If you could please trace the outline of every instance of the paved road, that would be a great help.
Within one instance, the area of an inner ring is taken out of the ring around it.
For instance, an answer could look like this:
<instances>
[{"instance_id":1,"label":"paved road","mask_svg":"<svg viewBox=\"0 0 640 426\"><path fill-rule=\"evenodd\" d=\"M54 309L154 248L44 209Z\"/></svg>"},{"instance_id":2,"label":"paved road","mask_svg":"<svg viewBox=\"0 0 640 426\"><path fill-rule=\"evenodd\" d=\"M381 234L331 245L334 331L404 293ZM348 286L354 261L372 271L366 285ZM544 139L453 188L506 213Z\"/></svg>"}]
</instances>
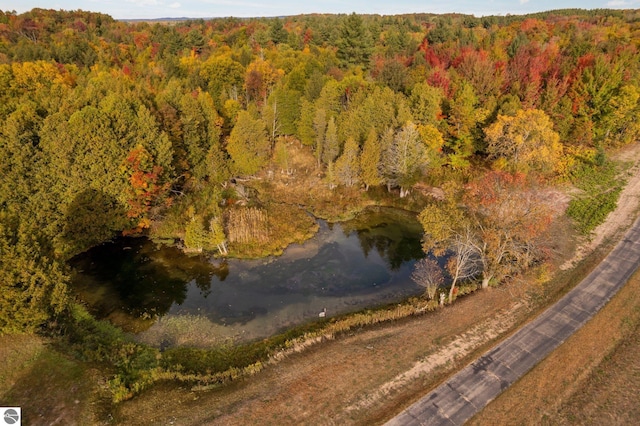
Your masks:
<instances>
[{"instance_id":1,"label":"paved road","mask_svg":"<svg viewBox=\"0 0 640 426\"><path fill-rule=\"evenodd\" d=\"M510 337L492 349L387 423L386 426L413 425L461 425L547 356L600 310L628 280L640 264L640 218L604 261L572 291Z\"/></svg>"}]
</instances>

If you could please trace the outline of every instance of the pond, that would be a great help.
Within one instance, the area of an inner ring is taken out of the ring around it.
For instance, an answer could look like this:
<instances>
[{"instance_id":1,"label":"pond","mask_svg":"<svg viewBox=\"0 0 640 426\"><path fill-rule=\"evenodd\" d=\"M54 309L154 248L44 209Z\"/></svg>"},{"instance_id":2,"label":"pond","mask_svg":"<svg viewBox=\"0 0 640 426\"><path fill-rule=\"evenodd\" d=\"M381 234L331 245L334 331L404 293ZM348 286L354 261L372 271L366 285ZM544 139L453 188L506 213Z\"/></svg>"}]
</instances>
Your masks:
<instances>
[{"instance_id":1,"label":"pond","mask_svg":"<svg viewBox=\"0 0 640 426\"><path fill-rule=\"evenodd\" d=\"M221 259L208 256L187 256L176 248L157 246L146 238L120 238L93 248L72 260L70 264L74 267L73 286L77 294L98 318L106 318L127 331L134 333L139 340L157 346L185 345L208 346L230 341L245 341L267 337L287 328L318 319L319 313L326 311L327 317L388 303L395 303L423 291L410 278L414 263L423 256L420 240L421 228L414 215L397 209L376 208L366 210L353 220L333 224L319 220L320 229L315 237L303 244L290 246L281 256L257 260Z\"/></svg>"}]
</instances>

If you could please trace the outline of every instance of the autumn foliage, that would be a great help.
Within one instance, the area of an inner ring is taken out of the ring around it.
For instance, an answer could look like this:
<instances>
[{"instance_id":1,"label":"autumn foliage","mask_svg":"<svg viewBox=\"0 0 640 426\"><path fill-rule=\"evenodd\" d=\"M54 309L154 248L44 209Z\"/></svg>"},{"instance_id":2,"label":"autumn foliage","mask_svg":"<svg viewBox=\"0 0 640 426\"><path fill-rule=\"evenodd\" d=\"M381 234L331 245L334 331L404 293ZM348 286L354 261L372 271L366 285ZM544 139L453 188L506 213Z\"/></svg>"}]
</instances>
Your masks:
<instances>
[{"instance_id":1,"label":"autumn foliage","mask_svg":"<svg viewBox=\"0 0 640 426\"><path fill-rule=\"evenodd\" d=\"M484 284L503 279L539 257L549 213L536 180L563 181L597 153L635 141L640 134L640 86L638 10L562 10L525 16L409 15L310 15L279 18L188 20L170 23L117 21L100 13L35 9L27 13L0 12L0 225L35 237L42 268L49 268L49 259L60 261L131 228L163 241L226 253L232 204L245 196L229 185L231 178L267 178L297 142L316 159L315 169L304 171L327 189L348 188L353 192L379 186L421 208L426 202L413 194L416 184L444 187L448 199L426 207L421 217L427 231L425 247L461 255L449 268L460 276L482 277ZM24 245L36 247L33 241L23 238Z\"/></svg>"}]
</instances>

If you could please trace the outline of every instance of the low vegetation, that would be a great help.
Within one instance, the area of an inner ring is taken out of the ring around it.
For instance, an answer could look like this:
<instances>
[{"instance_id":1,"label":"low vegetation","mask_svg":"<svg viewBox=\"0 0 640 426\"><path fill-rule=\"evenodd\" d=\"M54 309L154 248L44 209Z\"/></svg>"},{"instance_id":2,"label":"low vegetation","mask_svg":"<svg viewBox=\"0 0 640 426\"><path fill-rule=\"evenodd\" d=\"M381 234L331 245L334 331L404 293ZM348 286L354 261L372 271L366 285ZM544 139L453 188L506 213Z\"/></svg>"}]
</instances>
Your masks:
<instances>
[{"instance_id":1,"label":"low vegetation","mask_svg":"<svg viewBox=\"0 0 640 426\"><path fill-rule=\"evenodd\" d=\"M188 20L174 25L120 22L100 13L35 9L23 14L0 10L0 334L37 335L53 343L41 365L50 366L56 358L80 377L96 365L105 381L109 401L120 402L163 380L176 380L207 387L255 373L270 361L307 345L363 327L432 310L444 301L433 287L438 278L421 277L430 297L301 327L262 342L205 349L173 348L164 351L137 343L120 329L92 317L69 290L69 258L119 235L143 235L190 252L206 252L214 256L259 257L281 253L284 247L311 237L318 227L310 215L341 221L370 205L397 206L418 213L425 232L424 250L446 258L447 303L473 290L511 280L548 261L554 249L548 230L562 211L544 200L550 185L571 183L578 191L567 210L581 233L589 233L613 208L623 184L618 167L606 159L606 151L634 142L640 134L640 68L638 64L638 11L566 10L519 17L441 16L422 14L396 16L314 15L283 18Z\"/></svg>"},{"instance_id":2,"label":"low vegetation","mask_svg":"<svg viewBox=\"0 0 640 426\"><path fill-rule=\"evenodd\" d=\"M567 211L568 216L574 219L577 229L583 234L587 235L601 223L605 220L608 214L615 209L620 193L624 186L626 179L622 176L623 172L619 164L604 160L599 164L590 162L581 164L572 171L571 179L573 183L580 192L570 201Z\"/></svg>"}]
</instances>

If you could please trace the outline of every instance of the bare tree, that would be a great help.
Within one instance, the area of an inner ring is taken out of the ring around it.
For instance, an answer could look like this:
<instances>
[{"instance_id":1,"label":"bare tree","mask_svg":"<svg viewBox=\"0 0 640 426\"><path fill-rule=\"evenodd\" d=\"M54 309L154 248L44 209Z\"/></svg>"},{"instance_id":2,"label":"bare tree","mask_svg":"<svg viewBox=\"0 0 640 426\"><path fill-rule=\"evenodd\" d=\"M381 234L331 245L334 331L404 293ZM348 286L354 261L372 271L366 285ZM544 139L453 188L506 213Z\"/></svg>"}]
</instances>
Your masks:
<instances>
[{"instance_id":1,"label":"bare tree","mask_svg":"<svg viewBox=\"0 0 640 426\"><path fill-rule=\"evenodd\" d=\"M425 293L428 300L433 300L435 296L438 287L444 283L444 276L442 270L437 261L431 258L424 258L416 263L411 278L419 285L425 288Z\"/></svg>"},{"instance_id":2,"label":"bare tree","mask_svg":"<svg viewBox=\"0 0 640 426\"><path fill-rule=\"evenodd\" d=\"M482 267L481 258L476 248L474 241L474 236L468 227L464 233L454 235L453 243L450 249L451 256L447 263L447 270L452 278L452 282L449 294L449 303L452 303L456 285L460 281L473 278L482 272Z\"/></svg>"}]
</instances>

